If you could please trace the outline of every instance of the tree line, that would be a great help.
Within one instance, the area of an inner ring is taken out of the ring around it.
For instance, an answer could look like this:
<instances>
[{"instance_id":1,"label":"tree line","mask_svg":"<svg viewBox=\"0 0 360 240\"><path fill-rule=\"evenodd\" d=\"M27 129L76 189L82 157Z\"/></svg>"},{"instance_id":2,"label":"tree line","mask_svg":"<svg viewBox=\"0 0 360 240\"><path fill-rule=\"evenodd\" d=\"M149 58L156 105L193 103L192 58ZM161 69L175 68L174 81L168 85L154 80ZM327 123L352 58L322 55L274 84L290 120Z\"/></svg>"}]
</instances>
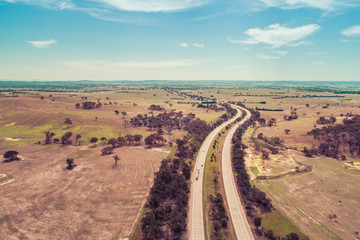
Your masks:
<instances>
[{"instance_id":1,"label":"tree line","mask_svg":"<svg viewBox=\"0 0 360 240\"><path fill-rule=\"evenodd\" d=\"M305 147L303 151L307 157L311 157L314 155L325 155L325 156L343 160L346 160L346 154L348 153L352 156L360 156L360 115L349 115L348 118L344 118L342 123L335 125L331 125L320 128L315 128L306 134L311 135L321 142L317 147L313 147L309 149ZM330 118L331 124L336 122Z\"/></svg>"}]
</instances>

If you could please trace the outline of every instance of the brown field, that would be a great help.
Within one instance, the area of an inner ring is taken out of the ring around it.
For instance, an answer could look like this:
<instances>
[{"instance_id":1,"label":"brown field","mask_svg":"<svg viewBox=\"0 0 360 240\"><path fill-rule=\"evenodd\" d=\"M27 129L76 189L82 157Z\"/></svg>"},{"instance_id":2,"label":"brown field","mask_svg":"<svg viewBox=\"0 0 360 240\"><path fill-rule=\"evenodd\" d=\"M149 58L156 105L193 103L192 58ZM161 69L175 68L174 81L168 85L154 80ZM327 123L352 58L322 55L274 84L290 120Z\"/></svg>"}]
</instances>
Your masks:
<instances>
[{"instance_id":1,"label":"brown field","mask_svg":"<svg viewBox=\"0 0 360 240\"><path fill-rule=\"evenodd\" d=\"M188 104L178 104L177 95L168 94L165 90L138 90L118 90L110 92L88 93L44 93L30 92L17 98L0 98L0 148L1 154L9 150L17 150L22 160L4 163L0 157L0 239L117 239L129 238L132 232L153 182L154 173L159 169L160 163L173 149L167 145L161 148L147 149L143 145L134 147L130 146L116 149L114 153L120 157L118 167L114 168L113 156L100 156L100 150L106 145L99 142L96 147L88 143L91 137L103 137L110 138L128 134L141 134L145 137L154 132L142 127L133 127L124 123L135 115L149 113L149 104L158 104L170 111L174 109L182 111L184 115L193 112L203 120L212 121L218 118L224 112L207 111ZM44 132L49 130L55 132L57 138L69 131L82 135L80 146L62 146L58 144L44 145ZM81 103L83 96L87 96L89 101L101 100L104 105L99 109L89 110L75 109L75 103ZM185 132L176 130L170 135L166 132L164 136L168 142L182 136ZM70 171L65 169L66 165L65 160L69 157L73 158L77 167ZM74 123L68 128L63 122L68 116ZM127 116L123 119L121 111L127 112ZM117 105L108 105L116 100ZM114 114L115 109L119 111L119 115ZM46 96L43 101L40 96ZM169 101L173 106L164 102ZM161 113L154 110L154 114ZM35 144L40 140L42 144Z\"/></svg>"},{"instance_id":2,"label":"brown field","mask_svg":"<svg viewBox=\"0 0 360 240\"><path fill-rule=\"evenodd\" d=\"M148 150L141 147L126 147L115 150L120 157L119 165L114 169L112 156L98 156L99 149L88 147L62 147L58 145L46 146L35 145L30 147L20 147L16 149L21 153L22 160L8 163L1 163L1 172L15 179L13 182L0 186L1 197L0 202L1 219L9 215L9 220L1 225L0 233L1 239L49 239L50 235L52 239L111 239L129 237L143 203L152 184L153 174L158 168L161 160L169 153L161 150L155 149ZM74 157L77 167L71 171L65 169L64 159L68 157Z\"/></svg>"}]
</instances>

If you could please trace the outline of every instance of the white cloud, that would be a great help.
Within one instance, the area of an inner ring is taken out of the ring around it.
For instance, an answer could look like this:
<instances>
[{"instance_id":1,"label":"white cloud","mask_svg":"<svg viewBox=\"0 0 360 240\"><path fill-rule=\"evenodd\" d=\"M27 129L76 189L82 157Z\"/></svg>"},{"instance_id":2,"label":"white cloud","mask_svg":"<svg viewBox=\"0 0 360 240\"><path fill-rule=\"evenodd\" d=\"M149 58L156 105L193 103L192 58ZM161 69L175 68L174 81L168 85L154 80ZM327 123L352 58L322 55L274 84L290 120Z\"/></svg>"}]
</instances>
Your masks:
<instances>
[{"instance_id":1,"label":"white cloud","mask_svg":"<svg viewBox=\"0 0 360 240\"><path fill-rule=\"evenodd\" d=\"M112 7L116 9L124 11L147 12L168 12L179 11L187 9L201 6L207 3L209 0L150 0L152 1L146 0L96 0L96 2L102 3Z\"/></svg>"},{"instance_id":2,"label":"white cloud","mask_svg":"<svg viewBox=\"0 0 360 240\"><path fill-rule=\"evenodd\" d=\"M281 56L286 56L288 53L288 51L276 51L275 53L279 54Z\"/></svg>"},{"instance_id":3,"label":"white cloud","mask_svg":"<svg viewBox=\"0 0 360 240\"><path fill-rule=\"evenodd\" d=\"M33 47L38 48L40 49L49 47L51 45L56 43L57 41L53 39L49 40L43 41L25 41L28 43L32 45Z\"/></svg>"},{"instance_id":4,"label":"white cloud","mask_svg":"<svg viewBox=\"0 0 360 240\"><path fill-rule=\"evenodd\" d=\"M204 44L198 43L194 43L193 46L199 48L203 48L206 46Z\"/></svg>"},{"instance_id":5,"label":"white cloud","mask_svg":"<svg viewBox=\"0 0 360 240\"><path fill-rule=\"evenodd\" d=\"M229 42L232 43L255 44L264 43L272 46L272 48L277 48L283 46L294 46L307 45L311 42L302 41L298 41L316 32L320 29L320 26L316 24L312 24L301 26L302 27L290 28L286 27L279 24L272 24L265 29L255 28L246 30L244 34L248 35L248 40L233 40L230 36L228 39Z\"/></svg>"},{"instance_id":6,"label":"white cloud","mask_svg":"<svg viewBox=\"0 0 360 240\"><path fill-rule=\"evenodd\" d=\"M143 62L137 61L115 62L111 62L102 60L96 61L77 61L59 62L62 64L71 67L75 68L92 69L96 69L107 70L123 68L124 69L155 69L168 68L185 67L203 64L210 61L206 59L195 60L187 59L172 59L174 60L156 61L151 61Z\"/></svg>"},{"instance_id":7,"label":"white cloud","mask_svg":"<svg viewBox=\"0 0 360 240\"><path fill-rule=\"evenodd\" d=\"M180 42L179 47L185 48L188 48L188 43L187 43L183 42L185 43L181 43Z\"/></svg>"},{"instance_id":8,"label":"white cloud","mask_svg":"<svg viewBox=\"0 0 360 240\"><path fill-rule=\"evenodd\" d=\"M349 37L358 36L360 36L360 25L356 25L358 26L353 26L349 28L342 31L342 34Z\"/></svg>"},{"instance_id":9,"label":"white cloud","mask_svg":"<svg viewBox=\"0 0 360 240\"><path fill-rule=\"evenodd\" d=\"M262 54L257 54L256 57L260 59L271 60L279 59L279 56L268 55Z\"/></svg>"},{"instance_id":10,"label":"white cloud","mask_svg":"<svg viewBox=\"0 0 360 240\"><path fill-rule=\"evenodd\" d=\"M266 7L277 7L283 9L287 9L308 8L314 8L329 12L334 11L339 9L353 6L358 5L358 1L354 0L301 0L258 0Z\"/></svg>"},{"instance_id":11,"label":"white cloud","mask_svg":"<svg viewBox=\"0 0 360 240\"><path fill-rule=\"evenodd\" d=\"M162 16L166 16L168 22L169 20L168 15L153 14L156 13L167 13L183 11L202 6L214 0L150 0L88 0L84 1L74 0L0 0L0 3L5 2L14 4L16 3L29 5L46 8L59 11L72 10L81 12L85 12L93 17L106 21L136 24L143 25L148 25L159 24L163 22Z\"/></svg>"},{"instance_id":12,"label":"white cloud","mask_svg":"<svg viewBox=\"0 0 360 240\"><path fill-rule=\"evenodd\" d=\"M60 10L69 9L75 9L76 7L76 5L70 2L60 2L59 5L58 4Z\"/></svg>"},{"instance_id":13,"label":"white cloud","mask_svg":"<svg viewBox=\"0 0 360 240\"><path fill-rule=\"evenodd\" d=\"M322 61L315 61L311 63L315 65L321 65L326 63Z\"/></svg>"},{"instance_id":14,"label":"white cloud","mask_svg":"<svg viewBox=\"0 0 360 240\"><path fill-rule=\"evenodd\" d=\"M30 0L32 1L26 0L0 0L0 2L3 1L11 3L20 3L24 4L38 6L53 9L57 9L61 10L66 9L75 9L76 7L76 5L71 1L73 0Z\"/></svg>"}]
</instances>

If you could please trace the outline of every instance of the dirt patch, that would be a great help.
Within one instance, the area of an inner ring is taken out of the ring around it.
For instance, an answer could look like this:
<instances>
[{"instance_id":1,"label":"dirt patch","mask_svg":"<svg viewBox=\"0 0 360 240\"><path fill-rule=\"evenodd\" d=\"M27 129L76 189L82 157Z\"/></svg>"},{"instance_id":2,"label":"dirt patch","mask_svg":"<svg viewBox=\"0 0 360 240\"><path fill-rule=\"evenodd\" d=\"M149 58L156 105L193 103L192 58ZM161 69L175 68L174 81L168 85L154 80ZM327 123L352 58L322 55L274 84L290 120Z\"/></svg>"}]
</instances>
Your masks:
<instances>
[{"instance_id":1,"label":"dirt patch","mask_svg":"<svg viewBox=\"0 0 360 240\"><path fill-rule=\"evenodd\" d=\"M11 216L12 228L0 228L0 239L16 239L23 237L30 239L103 239L129 238L141 208L148 194L153 181L153 174L158 170L161 160L166 156L167 152L148 150L141 147L125 147L114 151L120 158L116 168L112 156L100 156L100 148L90 148L62 147L58 145L36 145L29 147L22 147L17 149L28 160L1 164L2 171L7 175L17 177L15 182L0 186L0 213ZM65 169L65 161L67 157L73 157L77 166L71 171Z\"/></svg>"},{"instance_id":2,"label":"dirt patch","mask_svg":"<svg viewBox=\"0 0 360 240\"><path fill-rule=\"evenodd\" d=\"M16 122L12 122L12 123L7 124L4 126L15 126L16 124Z\"/></svg>"},{"instance_id":3,"label":"dirt patch","mask_svg":"<svg viewBox=\"0 0 360 240\"><path fill-rule=\"evenodd\" d=\"M5 138L5 140L10 141L17 141L26 140L28 139L18 138Z\"/></svg>"}]
</instances>

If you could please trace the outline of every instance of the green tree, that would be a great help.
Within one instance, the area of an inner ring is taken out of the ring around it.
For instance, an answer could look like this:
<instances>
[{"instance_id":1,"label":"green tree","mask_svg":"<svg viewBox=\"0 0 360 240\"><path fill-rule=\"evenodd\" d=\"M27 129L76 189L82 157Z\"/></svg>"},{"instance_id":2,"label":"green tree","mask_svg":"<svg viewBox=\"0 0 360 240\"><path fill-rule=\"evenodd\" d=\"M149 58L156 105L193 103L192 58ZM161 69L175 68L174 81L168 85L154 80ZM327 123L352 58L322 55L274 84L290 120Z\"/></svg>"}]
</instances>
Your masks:
<instances>
[{"instance_id":1,"label":"green tree","mask_svg":"<svg viewBox=\"0 0 360 240\"><path fill-rule=\"evenodd\" d=\"M81 145L80 144L79 140L82 136L79 134L78 133L75 139L75 145L79 145L77 144Z\"/></svg>"},{"instance_id":2,"label":"green tree","mask_svg":"<svg viewBox=\"0 0 360 240\"><path fill-rule=\"evenodd\" d=\"M52 137L56 135L54 134L56 133L48 131L46 132L45 133L45 144L50 144L51 142Z\"/></svg>"},{"instance_id":3,"label":"green tree","mask_svg":"<svg viewBox=\"0 0 360 240\"><path fill-rule=\"evenodd\" d=\"M68 170L72 170L75 166L74 163L74 159L72 158L67 158L66 162L68 166L67 167Z\"/></svg>"},{"instance_id":4,"label":"green tree","mask_svg":"<svg viewBox=\"0 0 360 240\"><path fill-rule=\"evenodd\" d=\"M68 129L72 123L71 119L70 118L66 118L64 122L64 124L67 124L68 125Z\"/></svg>"},{"instance_id":5,"label":"green tree","mask_svg":"<svg viewBox=\"0 0 360 240\"><path fill-rule=\"evenodd\" d=\"M11 150L9 151L8 151L2 156L4 157L6 162L8 162L16 160L20 160L21 159L16 156L19 154L17 151Z\"/></svg>"},{"instance_id":6,"label":"green tree","mask_svg":"<svg viewBox=\"0 0 360 240\"><path fill-rule=\"evenodd\" d=\"M98 141L98 138L97 137L93 137L90 139L90 143L94 144L95 146Z\"/></svg>"}]
</instances>

